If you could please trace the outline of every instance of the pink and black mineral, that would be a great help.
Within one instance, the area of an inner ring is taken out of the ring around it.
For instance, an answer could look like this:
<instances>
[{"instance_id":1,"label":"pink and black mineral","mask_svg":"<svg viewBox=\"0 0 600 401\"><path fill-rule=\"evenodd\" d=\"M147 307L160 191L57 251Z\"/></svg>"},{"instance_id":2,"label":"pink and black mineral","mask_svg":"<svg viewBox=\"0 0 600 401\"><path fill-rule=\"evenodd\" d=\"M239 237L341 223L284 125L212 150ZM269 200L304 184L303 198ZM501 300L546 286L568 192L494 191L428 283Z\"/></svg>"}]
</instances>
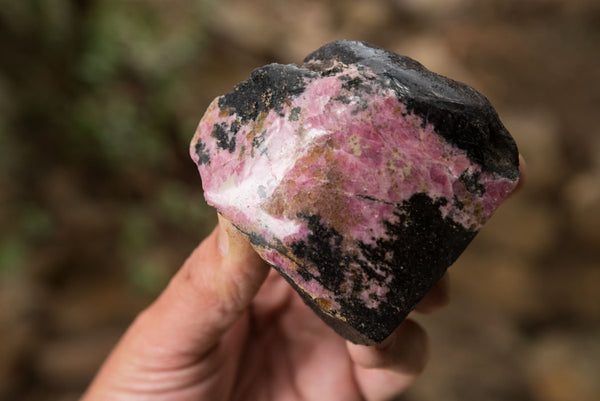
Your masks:
<instances>
[{"instance_id":1,"label":"pink and black mineral","mask_svg":"<svg viewBox=\"0 0 600 401\"><path fill-rule=\"evenodd\" d=\"M248 237L257 252L297 290L307 304L330 326L348 340L363 344L378 344L392 332L453 263L504 199L514 190L519 180L517 147L485 96L467 86L431 72L414 60L360 42L335 41L308 55L301 66L272 64L256 69L247 80L213 101L206 112L191 143L191 154L200 171L206 200Z\"/></svg>"}]
</instances>

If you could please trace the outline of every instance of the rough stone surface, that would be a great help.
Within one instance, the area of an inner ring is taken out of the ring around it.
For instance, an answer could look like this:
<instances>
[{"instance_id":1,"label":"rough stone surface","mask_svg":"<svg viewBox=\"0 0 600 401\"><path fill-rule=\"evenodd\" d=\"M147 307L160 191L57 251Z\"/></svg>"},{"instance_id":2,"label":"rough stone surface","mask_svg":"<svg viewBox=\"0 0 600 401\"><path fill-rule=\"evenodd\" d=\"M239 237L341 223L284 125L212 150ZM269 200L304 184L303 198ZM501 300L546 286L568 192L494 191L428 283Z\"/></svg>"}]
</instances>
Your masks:
<instances>
[{"instance_id":1,"label":"rough stone surface","mask_svg":"<svg viewBox=\"0 0 600 401\"><path fill-rule=\"evenodd\" d=\"M301 66L272 64L256 69L247 80L236 86L233 91L214 100L206 111L189 148L200 172L207 201L249 238L258 253L282 274L317 314L342 336L356 343L377 344L387 337L444 274L503 200L515 189L519 179L517 147L486 98L474 89L431 72L414 60L360 42L339 41L328 44L309 55Z\"/></svg>"}]
</instances>

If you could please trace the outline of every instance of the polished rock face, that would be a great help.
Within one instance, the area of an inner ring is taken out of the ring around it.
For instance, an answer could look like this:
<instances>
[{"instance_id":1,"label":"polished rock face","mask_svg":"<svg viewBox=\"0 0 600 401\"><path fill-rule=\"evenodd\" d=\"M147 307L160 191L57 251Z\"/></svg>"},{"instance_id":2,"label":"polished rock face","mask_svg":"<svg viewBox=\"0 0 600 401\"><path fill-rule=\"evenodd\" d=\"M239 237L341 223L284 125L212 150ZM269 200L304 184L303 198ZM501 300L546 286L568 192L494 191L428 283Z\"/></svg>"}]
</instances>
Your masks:
<instances>
[{"instance_id":1,"label":"polished rock face","mask_svg":"<svg viewBox=\"0 0 600 401\"><path fill-rule=\"evenodd\" d=\"M486 98L470 87L432 73L413 60L360 42L338 41L326 45L307 57L301 66L272 64L256 69L247 80L236 86L233 91L214 100L207 110L192 141L190 152L200 171L206 200L248 237L259 254L289 281L313 310L341 335L355 343L376 344L388 336L442 276L504 199L515 189L519 179L517 147Z\"/></svg>"}]
</instances>

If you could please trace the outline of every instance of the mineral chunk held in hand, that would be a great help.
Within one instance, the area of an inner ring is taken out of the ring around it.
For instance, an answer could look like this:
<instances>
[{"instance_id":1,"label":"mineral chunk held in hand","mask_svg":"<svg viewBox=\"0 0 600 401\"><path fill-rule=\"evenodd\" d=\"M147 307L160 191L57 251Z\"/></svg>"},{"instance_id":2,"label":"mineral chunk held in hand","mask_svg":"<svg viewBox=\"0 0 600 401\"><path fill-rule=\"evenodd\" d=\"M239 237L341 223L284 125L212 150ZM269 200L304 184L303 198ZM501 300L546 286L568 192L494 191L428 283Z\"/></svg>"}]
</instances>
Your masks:
<instances>
[{"instance_id":1,"label":"mineral chunk held in hand","mask_svg":"<svg viewBox=\"0 0 600 401\"><path fill-rule=\"evenodd\" d=\"M191 155L200 170L206 200L248 237L258 253L286 279L321 318L342 336L356 343L377 344L388 336L444 274L503 200L515 189L519 179L517 147L486 98L470 87L431 72L416 61L360 42L339 41L328 44L308 56L302 65L271 64L254 70L248 79L210 104L191 143Z\"/></svg>"}]
</instances>

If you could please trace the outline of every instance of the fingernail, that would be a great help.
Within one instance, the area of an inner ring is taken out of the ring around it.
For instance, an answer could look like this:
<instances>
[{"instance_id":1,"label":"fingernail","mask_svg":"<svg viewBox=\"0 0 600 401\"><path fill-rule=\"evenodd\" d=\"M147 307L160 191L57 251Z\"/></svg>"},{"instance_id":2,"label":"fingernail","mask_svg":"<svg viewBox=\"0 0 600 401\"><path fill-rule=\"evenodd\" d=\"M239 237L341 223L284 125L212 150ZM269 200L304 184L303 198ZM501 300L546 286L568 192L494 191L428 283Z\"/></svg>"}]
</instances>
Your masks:
<instances>
[{"instance_id":1,"label":"fingernail","mask_svg":"<svg viewBox=\"0 0 600 401\"><path fill-rule=\"evenodd\" d=\"M218 235L218 245L219 251L222 257L228 256L229 251L229 236L227 231L225 227L226 222L224 218L220 215L218 215L219 234Z\"/></svg>"},{"instance_id":2,"label":"fingernail","mask_svg":"<svg viewBox=\"0 0 600 401\"><path fill-rule=\"evenodd\" d=\"M218 246L220 255L223 259L233 263L247 262L249 257L260 261L260 259L251 246L248 240L227 218L220 215L218 215L219 225Z\"/></svg>"}]
</instances>

